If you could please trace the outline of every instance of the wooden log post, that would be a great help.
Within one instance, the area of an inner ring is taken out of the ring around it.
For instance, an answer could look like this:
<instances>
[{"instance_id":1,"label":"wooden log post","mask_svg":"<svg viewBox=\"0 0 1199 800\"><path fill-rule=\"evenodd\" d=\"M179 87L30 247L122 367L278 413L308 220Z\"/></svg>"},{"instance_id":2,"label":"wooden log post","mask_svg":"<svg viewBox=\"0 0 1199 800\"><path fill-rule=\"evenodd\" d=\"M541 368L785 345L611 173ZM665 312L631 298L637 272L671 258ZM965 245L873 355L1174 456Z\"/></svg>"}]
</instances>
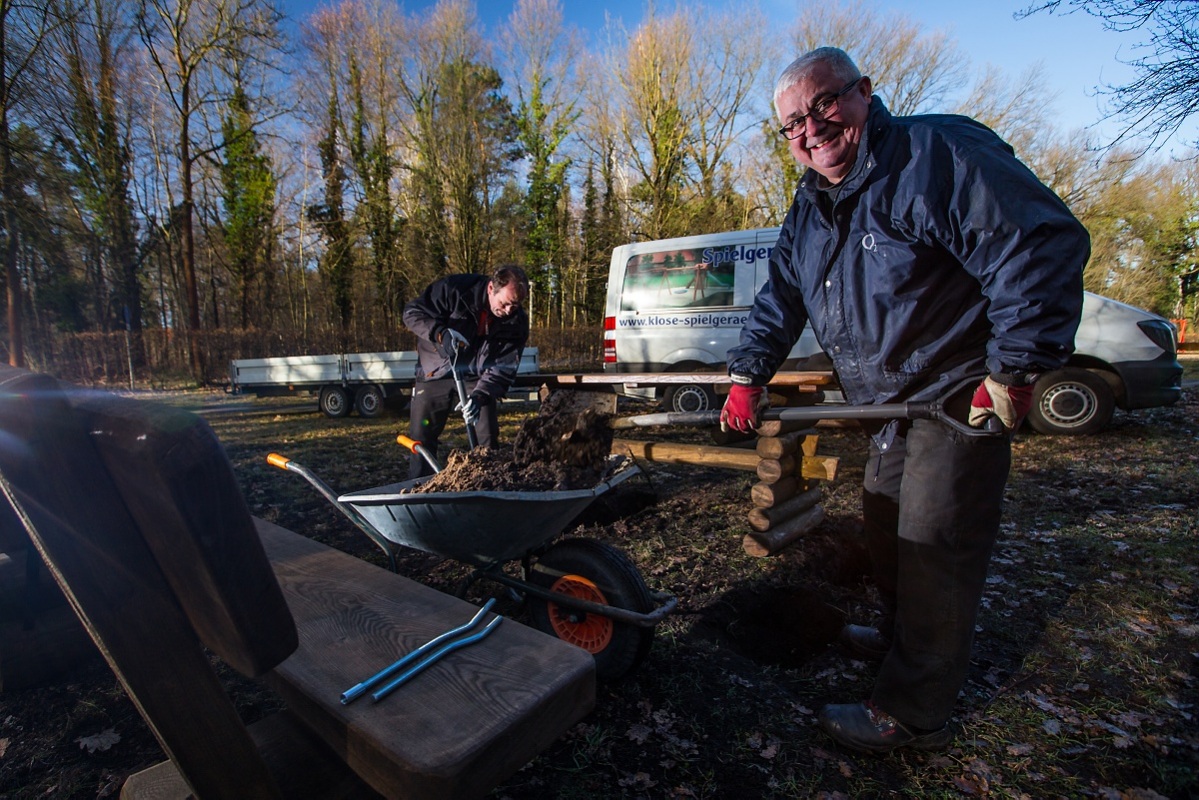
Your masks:
<instances>
[{"instance_id":1,"label":"wooden log post","mask_svg":"<svg viewBox=\"0 0 1199 800\"><path fill-rule=\"evenodd\" d=\"M761 436L756 442L756 450L760 457L767 459L777 459L787 455L793 455L804 446L808 438L816 439L811 428L807 428L776 436ZM811 455L814 454L814 443Z\"/></svg>"},{"instance_id":2,"label":"wooden log post","mask_svg":"<svg viewBox=\"0 0 1199 800\"><path fill-rule=\"evenodd\" d=\"M807 483L794 474L785 477L774 483L759 482L751 488L751 499L754 506L758 508L768 508L786 501L802 491Z\"/></svg>"},{"instance_id":3,"label":"wooden log post","mask_svg":"<svg viewBox=\"0 0 1199 800\"><path fill-rule=\"evenodd\" d=\"M614 439L612 443L611 452L628 455L647 461L735 469L756 472L760 459L754 450L740 448L682 444L664 442Z\"/></svg>"},{"instance_id":4,"label":"wooden log post","mask_svg":"<svg viewBox=\"0 0 1199 800\"><path fill-rule=\"evenodd\" d=\"M751 532L743 537L743 549L749 556L764 557L776 553L801 536L817 527L824 520L824 512L821 506L815 505L786 520L765 532Z\"/></svg>"},{"instance_id":5,"label":"wooden log post","mask_svg":"<svg viewBox=\"0 0 1199 800\"><path fill-rule=\"evenodd\" d=\"M756 471L760 481L769 484L775 483L784 478L795 474L797 470L797 462L794 456L786 455L779 458L759 458Z\"/></svg>"},{"instance_id":6,"label":"wooden log post","mask_svg":"<svg viewBox=\"0 0 1199 800\"><path fill-rule=\"evenodd\" d=\"M752 508L748 514L748 520L751 528L758 532L765 532L781 524L787 520L812 507L819 501L822 495L821 489L817 486L794 496L784 502L769 508Z\"/></svg>"}]
</instances>

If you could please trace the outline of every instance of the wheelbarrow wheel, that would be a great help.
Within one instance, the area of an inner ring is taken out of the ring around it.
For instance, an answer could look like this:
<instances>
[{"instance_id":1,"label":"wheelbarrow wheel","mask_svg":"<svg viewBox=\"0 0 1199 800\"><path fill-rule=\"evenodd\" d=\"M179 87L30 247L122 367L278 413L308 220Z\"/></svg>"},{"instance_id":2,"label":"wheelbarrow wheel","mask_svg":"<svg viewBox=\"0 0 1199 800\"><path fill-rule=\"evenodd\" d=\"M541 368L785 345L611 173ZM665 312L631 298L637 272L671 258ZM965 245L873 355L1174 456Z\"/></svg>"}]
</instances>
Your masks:
<instances>
[{"instance_id":1,"label":"wheelbarrow wheel","mask_svg":"<svg viewBox=\"0 0 1199 800\"><path fill-rule=\"evenodd\" d=\"M540 557L531 570L530 581L560 594L642 613L650 612L654 606L652 597L637 568L622 551L606 543L590 539L568 539L556 544ZM567 606L529 596L532 619L537 628L590 652L595 659L597 680L609 682L619 680L632 672L648 654L653 638L653 628L619 623L605 616L578 611Z\"/></svg>"}]
</instances>

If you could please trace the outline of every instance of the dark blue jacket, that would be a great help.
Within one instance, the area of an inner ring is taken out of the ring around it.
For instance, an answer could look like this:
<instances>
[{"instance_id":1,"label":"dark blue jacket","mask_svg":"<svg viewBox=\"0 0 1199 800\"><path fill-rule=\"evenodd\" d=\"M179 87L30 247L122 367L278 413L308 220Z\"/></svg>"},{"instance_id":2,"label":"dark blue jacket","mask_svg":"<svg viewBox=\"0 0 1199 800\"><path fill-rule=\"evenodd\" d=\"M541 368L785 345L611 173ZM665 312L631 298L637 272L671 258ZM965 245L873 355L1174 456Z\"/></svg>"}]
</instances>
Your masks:
<instances>
[{"instance_id":1,"label":"dark blue jacket","mask_svg":"<svg viewBox=\"0 0 1199 800\"><path fill-rule=\"evenodd\" d=\"M938 395L950 382L989 372L1042 372L1060 367L1071 353L1082 306L1082 270L1089 256L1089 235L1060 199L1014 156L1010 147L986 127L968 118L948 115L893 117L875 96L856 166L833 194L821 199L814 170L803 175L770 261L769 279L757 296L737 345L728 354L729 371L762 386L776 372L807 322L832 361L848 403L859 405Z\"/></svg>"},{"instance_id":2,"label":"dark blue jacket","mask_svg":"<svg viewBox=\"0 0 1199 800\"><path fill-rule=\"evenodd\" d=\"M476 390L484 391L493 399L503 398L515 378L529 334L529 317L522 307L503 319L492 317L487 295L488 275L458 274L439 279L405 306L402 317L405 326L417 336L418 380L432 380L452 376L450 362L437 344L447 327L452 327L467 339L470 347L459 357L464 379L478 379Z\"/></svg>"}]
</instances>

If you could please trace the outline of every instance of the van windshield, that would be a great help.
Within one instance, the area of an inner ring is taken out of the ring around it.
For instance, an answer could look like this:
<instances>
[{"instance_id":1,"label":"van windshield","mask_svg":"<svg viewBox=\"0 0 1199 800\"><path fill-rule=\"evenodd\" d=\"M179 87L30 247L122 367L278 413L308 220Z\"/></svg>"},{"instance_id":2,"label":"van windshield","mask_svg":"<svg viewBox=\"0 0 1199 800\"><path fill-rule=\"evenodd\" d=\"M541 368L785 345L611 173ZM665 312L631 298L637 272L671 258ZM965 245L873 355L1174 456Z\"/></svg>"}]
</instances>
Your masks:
<instances>
[{"instance_id":1,"label":"van windshield","mask_svg":"<svg viewBox=\"0 0 1199 800\"><path fill-rule=\"evenodd\" d=\"M621 311L635 311L696 308L733 305L735 262L725 261L713 264L703 260L704 249L693 248L643 253L632 256L627 262L621 297Z\"/></svg>"}]
</instances>

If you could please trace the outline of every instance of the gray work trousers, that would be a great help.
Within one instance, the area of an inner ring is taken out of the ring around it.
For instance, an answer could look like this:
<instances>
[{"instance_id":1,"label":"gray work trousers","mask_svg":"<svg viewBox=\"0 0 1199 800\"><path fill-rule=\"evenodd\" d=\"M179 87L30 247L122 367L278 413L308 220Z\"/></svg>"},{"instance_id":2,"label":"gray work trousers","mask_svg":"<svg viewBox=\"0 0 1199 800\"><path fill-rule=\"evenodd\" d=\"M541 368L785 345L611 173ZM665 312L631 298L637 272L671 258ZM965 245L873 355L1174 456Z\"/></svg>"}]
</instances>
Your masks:
<instances>
[{"instance_id":1,"label":"gray work trousers","mask_svg":"<svg viewBox=\"0 0 1199 800\"><path fill-rule=\"evenodd\" d=\"M1000 521L1003 492L1011 464L1010 437L970 437L934 420L901 423L899 436L883 452L872 439L863 490L864 524L876 582L888 612L879 628L892 637L892 647L880 668L872 698L877 706L906 724L935 730L948 721L967 675L977 614Z\"/></svg>"}]
</instances>

